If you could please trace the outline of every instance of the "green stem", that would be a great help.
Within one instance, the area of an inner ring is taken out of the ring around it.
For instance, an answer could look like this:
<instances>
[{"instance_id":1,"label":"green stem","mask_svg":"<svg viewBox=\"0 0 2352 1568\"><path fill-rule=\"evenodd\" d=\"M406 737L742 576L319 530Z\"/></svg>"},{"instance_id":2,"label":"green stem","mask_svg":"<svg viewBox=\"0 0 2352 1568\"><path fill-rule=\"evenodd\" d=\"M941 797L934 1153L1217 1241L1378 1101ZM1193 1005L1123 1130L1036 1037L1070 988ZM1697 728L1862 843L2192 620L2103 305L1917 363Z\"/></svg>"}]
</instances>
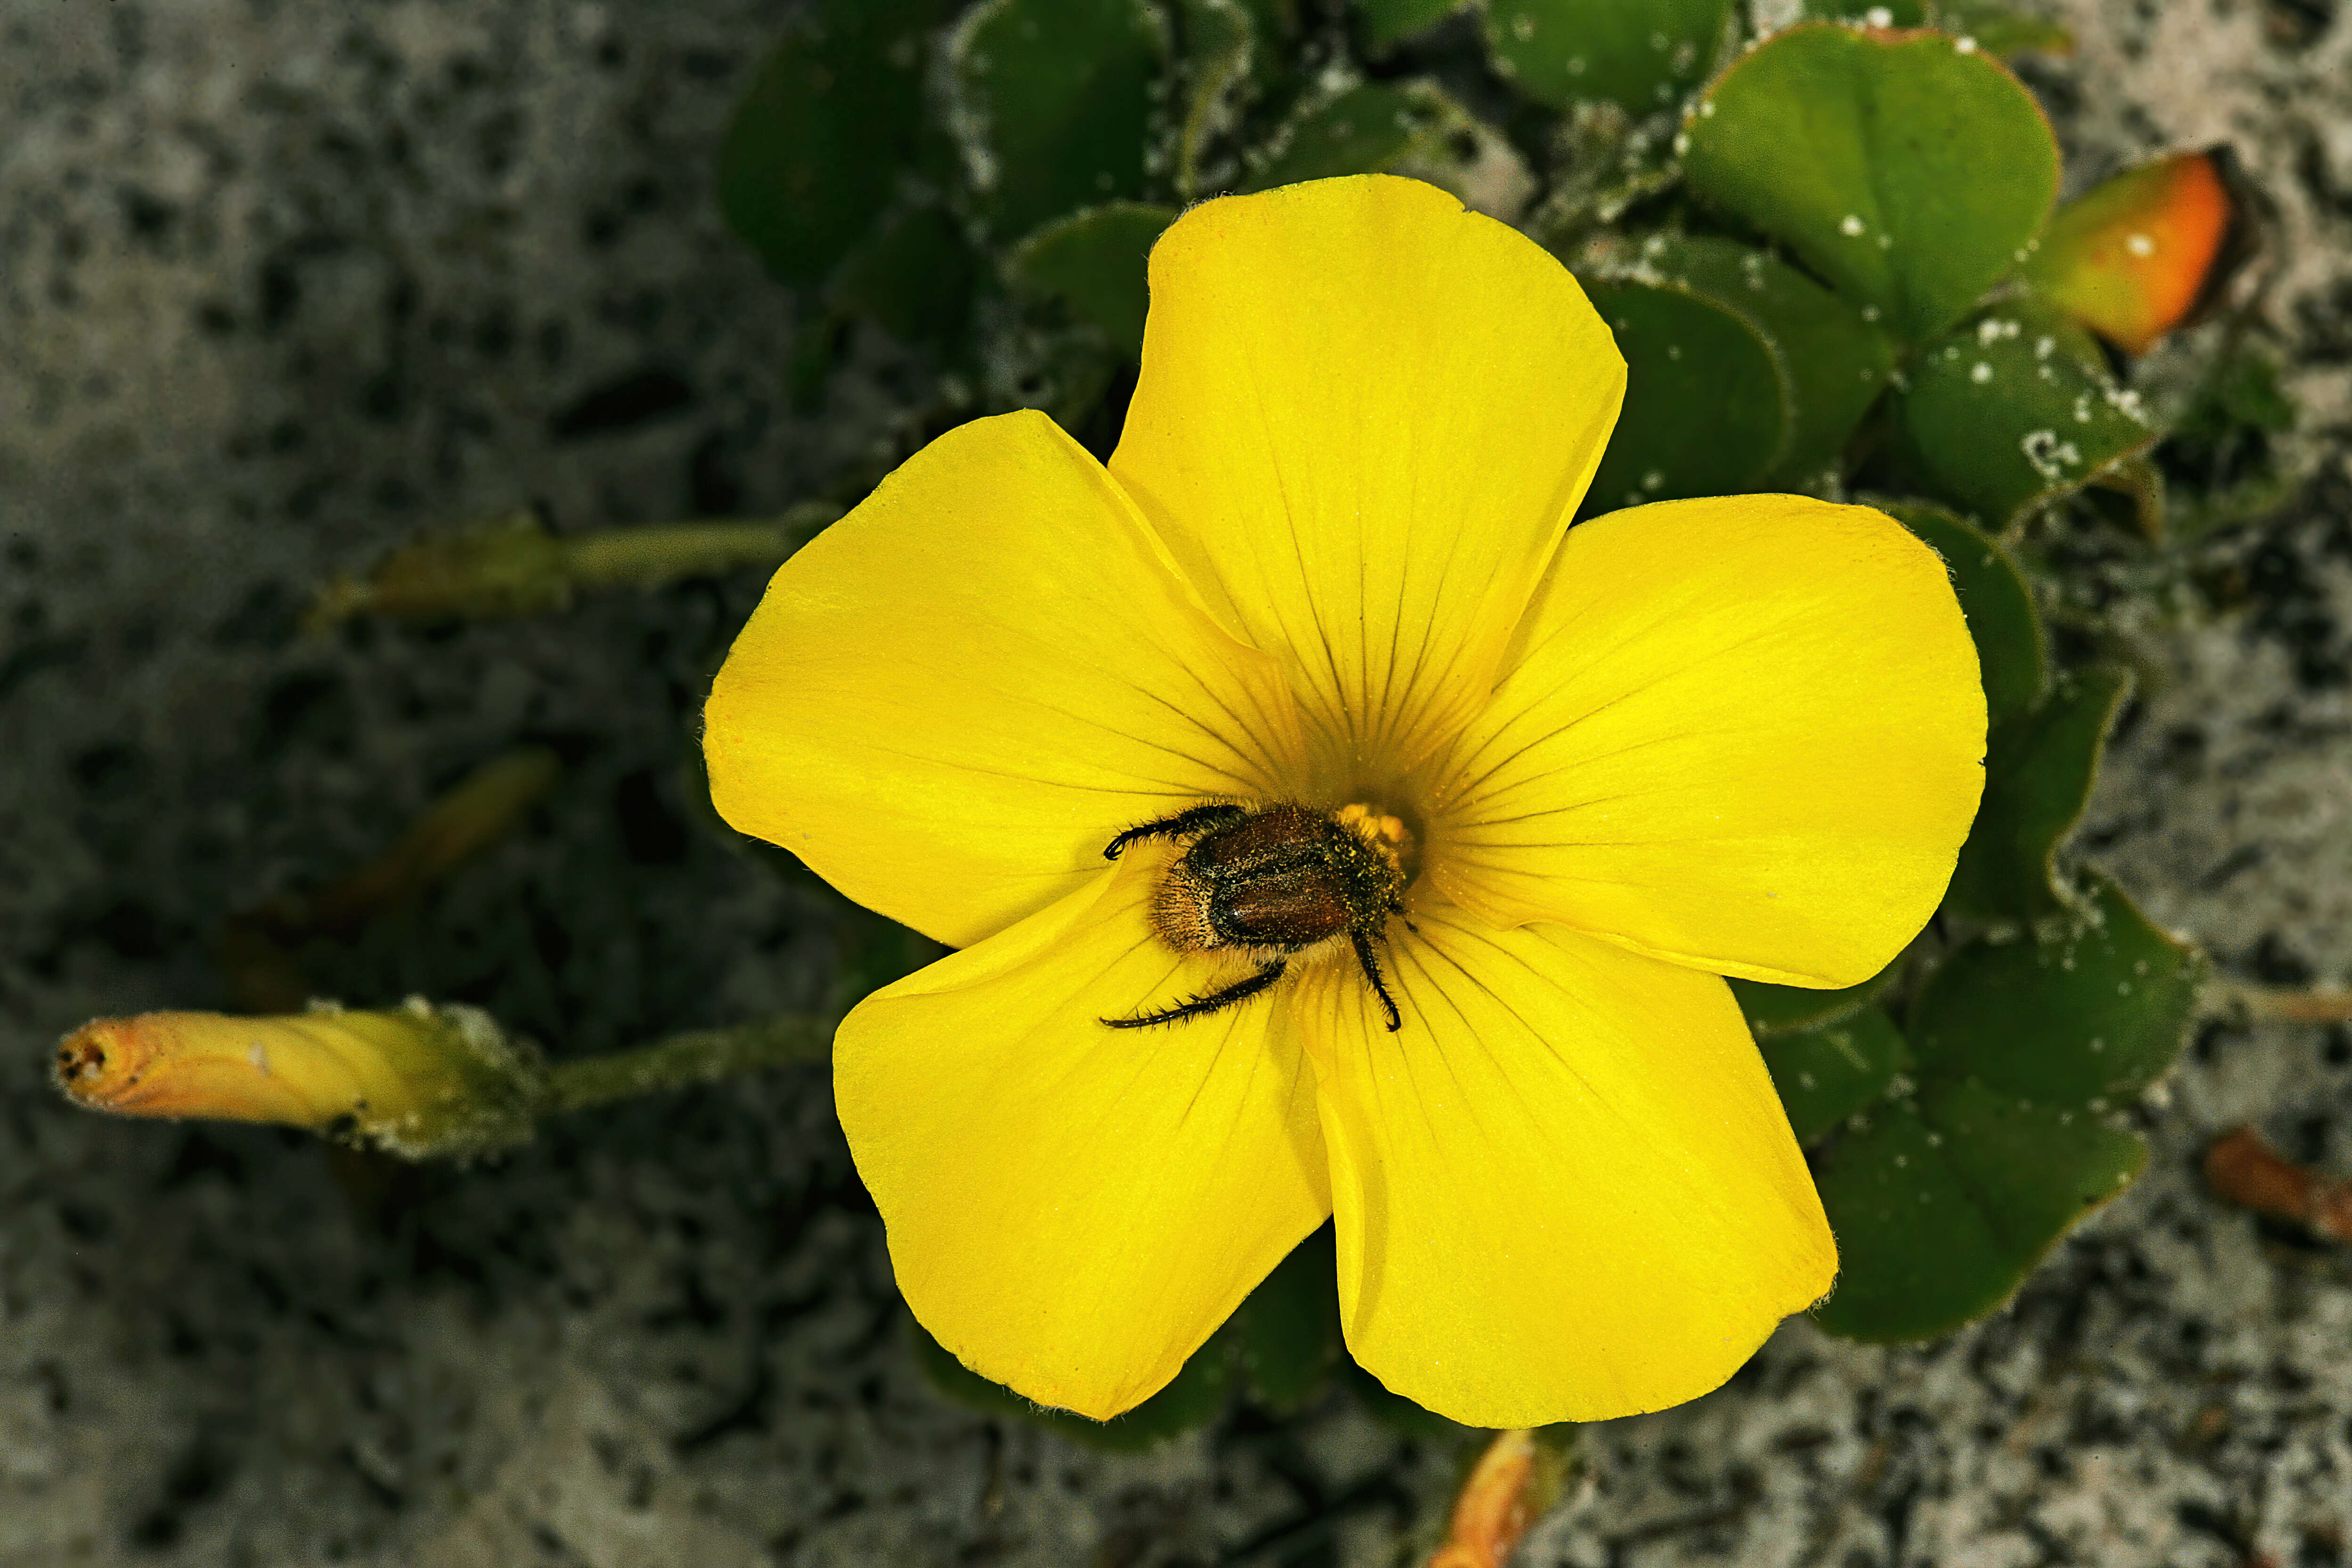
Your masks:
<instances>
[{"instance_id":1,"label":"green stem","mask_svg":"<svg viewBox=\"0 0 2352 1568\"><path fill-rule=\"evenodd\" d=\"M773 1067L814 1063L826 1058L835 1029L832 1021L810 1016L786 1015L730 1027L686 1032L641 1047L554 1065L550 1070L548 1112L561 1113L676 1088L706 1083Z\"/></svg>"},{"instance_id":2,"label":"green stem","mask_svg":"<svg viewBox=\"0 0 2352 1568\"><path fill-rule=\"evenodd\" d=\"M727 570L737 566L779 563L811 535L838 516L840 509L825 502L803 502L774 520L705 521L616 528L562 541L564 574L576 587L591 588L635 584L652 585L684 576Z\"/></svg>"},{"instance_id":3,"label":"green stem","mask_svg":"<svg viewBox=\"0 0 2352 1568\"><path fill-rule=\"evenodd\" d=\"M2352 991L2335 989L2309 990L2272 986L2227 977L2217 977L2210 983L2210 994L2222 1002L2232 1002L2243 1006L2253 1019L2269 1022L2342 1023L2352 1020Z\"/></svg>"}]
</instances>

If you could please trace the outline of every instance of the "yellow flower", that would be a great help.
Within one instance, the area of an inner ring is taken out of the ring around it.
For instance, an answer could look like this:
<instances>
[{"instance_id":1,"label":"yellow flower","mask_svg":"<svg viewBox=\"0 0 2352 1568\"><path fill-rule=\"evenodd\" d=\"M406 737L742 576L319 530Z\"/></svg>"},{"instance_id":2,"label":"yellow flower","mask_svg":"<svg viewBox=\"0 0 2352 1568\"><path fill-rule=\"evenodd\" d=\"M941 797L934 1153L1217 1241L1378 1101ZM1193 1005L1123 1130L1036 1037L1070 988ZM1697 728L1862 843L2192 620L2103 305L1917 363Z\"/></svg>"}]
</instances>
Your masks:
<instances>
[{"instance_id":1,"label":"yellow flower","mask_svg":"<svg viewBox=\"0 0 2352 1568\"><path fill-rule=\"evenodd\" d=\"M1140 382L1108 470L1036 413L978 420L938 438L781 570L714 684L705 738L715 802L733 826L790 849L855 900L962 950L858 1005L835 1042L837 1108L913 1313L968 1366L1042 1403L1107 1419L1160 1388L1291 1247L1334 1214L1342 1317L1354 1356L1392 1390L1466 1424L1512 1427L1655 1409L1709 1391L1833 1280L1836 1255L1814 1189L1724 974L1815 987L1856 984L1897 952L1936 906L1979 798L1986 716L1971 644L1939 559L1880 513L1780 495L1653 505L1567 527L1616 418L1625 372L1606 330L1567 272L1531 242L1424 184L1369 175L1208 202L1158 242ZM1207 802L1283 803L1402 826L1403 910L1373 946L1402 1024L1395 1031L1345 940L1297 956L1263 995L1153 1028L1107 1027L1248 978L1265 956L1175 949L1155 926L1152 905L1188 841L1154 837L1106 862L1115 834Z\"/></svg>"}]
</instances>

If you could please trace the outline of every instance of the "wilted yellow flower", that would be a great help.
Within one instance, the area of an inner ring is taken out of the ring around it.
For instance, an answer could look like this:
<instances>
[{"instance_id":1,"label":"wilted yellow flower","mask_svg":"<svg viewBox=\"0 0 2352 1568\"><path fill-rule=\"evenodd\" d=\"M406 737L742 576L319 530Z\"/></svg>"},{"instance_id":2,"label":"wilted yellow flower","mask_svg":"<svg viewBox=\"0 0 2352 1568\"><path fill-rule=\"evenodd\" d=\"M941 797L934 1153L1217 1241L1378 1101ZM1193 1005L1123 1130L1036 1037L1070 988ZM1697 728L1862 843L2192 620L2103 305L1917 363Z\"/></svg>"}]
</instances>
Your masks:
<instances>
[{"instance_id":1,"label":"wilted yellow flower","mask_svg":"<svg viewBox=\"0 0 2352 1568\"><path fill-rule=\"evenodd\" d=\"M1820 987L1858 983L1895 953L1937 904L1979 795L1985 712L1969 638L1938 558L1880 513L1784 496L1655 504L1567 528L1617 415L1625 372L1606 330L1567 272L1531 242L1424 184L1377 176L1321 182L1195 207L1158 243L1140 383L1108 470L1035 413L976 421L940 437L780 571L715 683L706 740L715 801L731 824L789 848L855 899L962 951L867 998L837 1034L837 1106L915 1316L969 1367L1043 1403L1107 1419L1158 1390L1295 1243L1335 1214L1341 1310L1351 1352L1391 1389L1464 1423L1508 1427L1655 1409L1711 1390L1833 1279L1835 1252L1806 1168L1723 974ZM1119 1027L1269 973L1263 993L1150 1027ZM1123 831L1220 803L1234 811L1104 854ZM1361 931L1400 1026L1349 940ZM1284 940L1218 944L1251 921ZM1245 860L1237 821L1278 852Z\"/></svg>"}]
</instances>

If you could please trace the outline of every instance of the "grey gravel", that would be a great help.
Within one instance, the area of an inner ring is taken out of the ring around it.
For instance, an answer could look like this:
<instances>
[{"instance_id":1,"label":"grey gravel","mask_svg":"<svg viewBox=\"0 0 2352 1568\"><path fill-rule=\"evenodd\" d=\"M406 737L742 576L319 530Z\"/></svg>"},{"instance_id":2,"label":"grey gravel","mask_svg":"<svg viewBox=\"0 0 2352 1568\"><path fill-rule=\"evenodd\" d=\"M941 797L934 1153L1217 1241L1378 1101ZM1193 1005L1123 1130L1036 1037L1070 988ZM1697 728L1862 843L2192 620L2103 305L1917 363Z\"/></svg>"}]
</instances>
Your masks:
<instances>
[{"instance_id":1,"label":"grey gravel","mask_svg":"<svg viewBox=\"0 0 2352 1568\"><path fill-rule=\"evenodd\" d=\"M211 948L225 915L358 865L464 771L521 739L554 745L569 768L550 803L419 911L314 961L321 987L360 1004L420 992L483 1005L560 1055L818 1001L835 936L827 904L703 829L689 769L698 693L759 589L756 575L600 600L544 621L302 636L295 621L312 585L416 533L536 504L561 529L778 510L899 449L925 368L872 338L814 413L782 400L794 308L718 226L706 174L726 108L789 4L0 0L0 1564L1377 1563L1444 1492L1452 1460L1334 1401L1293 1435L1228 1425L1145 1458L1109 1458L941 1405L907 1361L886 1259L815 1072L797 1071L575 1118L493 1168L397 1173L268 1130L117 1123L66 1110L41 1081L49 1043L89 1016L229 1002ZM1523 1551L1528 1564L2338 1564L2352 1546L2352 1301L2344 1258L2215 1205L2192 1171L2209 1136L2250 1119L2295 1155L2352 1168L2352 1033L2216 1018L2143 1119L2157 1152L2148 1177L2062 1247L2010 1311L1937 1346L1864 1351L1791 1322L1727 1390L1678 1411L1590 1429L1582 1477ZM2282 244L2266 310L2288 347L2319 477L2287 515L2226 547L2252 597L2225 620L2147 628L2156 682L2126 721L2088 839L2157 918L2209 943L2225 972L2282 983L2352 982L2352 19L2327 0L2161 5L2071 0L2082 52L2034 67L2080 184L2153 148L2229 139L2281 204Z\"/></svg>"}]
</instances>

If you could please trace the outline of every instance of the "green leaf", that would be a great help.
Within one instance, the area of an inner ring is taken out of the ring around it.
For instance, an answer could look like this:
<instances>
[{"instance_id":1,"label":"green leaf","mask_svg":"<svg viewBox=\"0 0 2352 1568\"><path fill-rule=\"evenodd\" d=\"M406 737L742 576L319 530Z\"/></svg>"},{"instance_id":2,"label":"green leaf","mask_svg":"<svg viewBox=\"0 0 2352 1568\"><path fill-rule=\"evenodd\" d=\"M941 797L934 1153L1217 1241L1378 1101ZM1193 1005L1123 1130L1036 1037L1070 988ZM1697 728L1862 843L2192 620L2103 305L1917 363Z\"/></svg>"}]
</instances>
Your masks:
<instances>
[{"instance_id":1,"label":"green leaf","mask_svg":"<svg viewBox=\"0 0 2352 1568\"><path fill-rule=\"evenodd\" d=\"M948 11L947 0L835 0L809 8L807 23L782 43L764 63L732 114L719 153L716 178L719 205L730 227L781 277L806 288L822 282L893 199L901 170L915 161L927 125L920 78L925 37Z\"/></svg>"},{"instance_id":2,"label":"green leaf","mask_svg":"<svg viewBox=\"0 0 2352 1568\"><path fill-rule=\"evenodd\" d=\"M2158 436L2134 394L2116 387L2096 342L2083 328L2053 309L2027 299L1998 305L1924 352L1890 407L1921 473L1933 488L1991 530L2003 530L2030 507L2077 489L2105 469L2148 447Z\"/></svg>"},{"instance_id":3,"label":"green leaf","mask_svg":"<svg viewBox=\"0 0 2352 1568\"><path fill-rule=\"evenodd\" d=\"M1863 319L1858 310L1768 253L1720 238L1697 237L1664 240L1643 251L1644 265L1746 317L1778 351L1790 383L1792 424L1788 450L1759 484L1765 489L1786 489L1835 473L1847 440L1865 412L1889 384L1895 363L1894 345L1885 333Z\"/></svg>"},{"instance_id":4,"label":"green leaf","mask_svg":"<svg viewBox=\"0 0 2352 1568\"><path fill-rule=\"evenodd\" d=\"M1420 154L1449 134L1466 126L1470 118L1458 103L1429 82L1360 83L1302 105L1257 158L1244 188L1255 191L1307 180L1388 170Z\"/></svg>"},{"instance_id":5,"label":"green leaf","mask_svg":"<svg viewBox=\"0 0 2352 1568\"><path fill-rule=\"evenodd\" d=\"M1979 47L2001 57L2030 51L2066 54L2074 48L2073 36L2061 25L1972 0L1941 0L1933 5L1923 0L1894 0L1884 5L1853 5L1833 0L1805 0L1801 10L1808 16L1855 25L1896 28L1935 27L1953 36L1971 37Z\"/></svg>"},{"instance_id":6,"label":"green leaf","mask_svg":"<svg viewBox=\"0 0 2352 1568\"><path fill-rule=\"evenodd\" d=\"M1878 1101L1898 1074L1910 1068L1913 1059L1902 1035L1881 1008L1868 1005L1844 1018L1807 1030L1773 1036L1761 1043L1762 1054L1800 1146L1811 1147L1853 1115Z\"/></svg>"},{"instance_id":7,"label":"green leaf","mask_svg":"<svg viewBox=\"0 0 2352 1568\"><path fill-rule=\"evenodd\" d=\"M1712 71L1732 33L1731 0L1486 0L1484 9L1487 46L1497 71L1527 95L1557 110L1593 100L1612 100L1637 114L1652 113L1675 102Z\"/></svg>"},{"instance_id":8,"label":"green leaf","mask_svg":"<svg viewBox=\"0 0 2352 1568\"><path fill-rule=\"evenodd\" d=\"M982 0L952 30L946 42L950 123L964 152L976 214L991 234L1002 240L1029 234L1052 219L1090 205L1145 194L1148 153L1154 140L1153 96L1169 59L1168 28L1160 9L1146 0Z\"/></svg>"},{"instance_id":9,"label":"green leaf","mask_svg":"<svg viewBox=\"0 0 2352 1568\"><path fill-rule=\"evenodd\" d=\"M1427 29L1469 5L1472 0L1351 0L1350 9L1357 17L1366 53L1375 56L1385 53L1398 42Z\"/></svg>"},{"instance_id":10,"label":"green leaf","mask_svg":"<svg viewBox=\"0 0 2352 1568\"><path fill-rule=\"evenodd\" d=\"M2049 941L1978 938L1954 952L1930 975L1911 1005L1909 1034L1925 1075L1969 1076L2035 1102L2102 1112L2142 1090L2174 1061L2202 978L2202 961L2195 951L2155 928L2110 880L2095 876L2085 892L2084 910Z\"/></svg>"},{"instance_id":11,"label":"green leaf","mask_svg":"<svg viewBox=\"0 0 2352 1568\"><path fill-rule=\"evenodd\" d=\"M1788 245L1805 264L1906 342L1925 342L1949 326L2012 267L2042 223L2057 188L2058 153L2048 124L2029 91L1992 58L1940 35L1871 36L1826 23L1802 23L1773 36L1728 67L1685 118L1685 176L1694 195Z\"/></svg>"},{"instance_id":12,"label":"green leaf","mask_svg":"<svg viewBox=\"0 0 2352 1568\"><path fill-rule=\"evenodd\" d=\"M1237 1365L1254 1402L1280 1417L1297 1414L1319 1394L1346 1357L1338 1305L1333 1230L1328 1223L1306 1238L1245 1300L1228 1325Z\"/></svg>"},{"instance_id":13,"label":"green leaf","mask_svg":"<svg viewBox=\"0 0 2352 1568\"><path fill-rule=\"evenodd\" d=\"M1900 957L1877 974L1855 986L1836 990L1810 989L1733 978L1727 981L1752 1031L1761 1037L1800 1031L1848 1018L1874 1002L1898 973Z\"/></svg>"},{"instance_id":14,"label":"green leaf","mask_svg":"<svg viewBox=\"0 0 2352 1568\"><path fill-rule=\"evenodd\" d=\"M1587 292L1628 363L1628 384L1622 412L1584 503L1588 513L1668 499L1748 491L1778 461L1788 444L1791 395L1788 374L1772 344L1748 319L1680 284L1597 279L1587 282Z\"/></svg>"},{"instance_id":15,"label":"green leaf","mask_svg":"<svg viewBox=\"0 0 2352 1568\"><path fill-rule=\"evenodd\" d=\"M1006 259L1007 275L1016 282L1064 300L1074 314L1100 327L1117 348L1131 359L1139 359L1148 299L1147 259L1153 242L1177 215L1171 208L1132 203L1117 203L1081 211L1052 223L1014 247Z\"/></svg>"},{"instance_id":16,"label":"green leaf","mask_svg":"<svg viewBox=\"0 0 2352 1568\"><path fill-rule=\"evenodd\" d=\"M1895 1102L1874 1111L1827 1152L1817 1171L1818 1186L1840 1248L1841 1270L1834 1292L1815 1312L1820 1326L1835 1335L1875 1343L1927 1339L1962 1326L2005 1301L2061 1234L2136 1176L2147 1157L2140 1140L2088 1114L1996 1093L1972 1082L1930 1085L1912 1102Z\"/></svg>"},{"instance_id":17,"label":"green leaf","mask_svg":"<svg viewBox=\"0 0 2352 1568\"><path fill-rule=\"evenodd\" d=\"M1937 26L1952 34L1972 37L1980 48L2004 58L2030 51L2066 56L2074 50L2074 34L2062 24L1994 5L1980 4L1974 0L1940 0L1935 7Z\"/></svg>"},{"instance_id":18,"label":"green leaf","mask_svg":"<svg viewBox=\"0 0 2352 1568\"><path fill-rule=\"evenodd\" d=\"M1225 1406L1229 1380L1230 1345L1221 1333L1194 1353L1167 1386L1136 1407L1101 1424L1070 1411L1047 1408L968 1369L909 1316L907 1326L910 1352L933 1389L955 1403L982 1415L1020 1418L1096 1449L1113 1452L1138 1452L1153 1448L1215 1419Z\"/></svg>"},{"instance_id":19,"label":"green leaf","mask_svg":"<svg viewBox=\"0 0 2352 1568\"><path fill-rule=\"evenodd\" d=\"M2155 928L2109 879L2093 877L2078 914L2042 940L1987 933L1960 947L1930 975L1909 1006L1908 1037L1921 1086L1915 1099L1869 1111L1822 1154L1816 1175L1843 1257L1839 1288L1819 1314L1823 1328L1849 1337L1885 1342L1932 1336L1981 1315L2005 1300L2059 1236L2137 1176L2147 1155L2142 1142L2109 1121L2176 1059L2202 978L2202 958Z\"/></svg>"},{"instance_id":20,"label":"green leaf","mask_svg":"<svg viewBox=\"0 0 2352 1568\"><path fill-rule=\"evenodd\" d=\"M1892 501L1865 497L1863 501L1890 514L1942 555L1951 574L1958 598L1977 647L1990 722L1995 726L2023 716L2043 696L2046 658L2044 634L2023 574L2000 543L1945 509L1926 503Z\"/></svg>"},{"instance_id":21,"label":"green leaf","mask_svg":"<svg viewBox=\"0 0 2352 1568\"><path fill-rule=\"evenodd\" d=\"M1975 822L1961 850L1947 899L1954 909L1982 919L2033 921L2067 908L2068 895L2057 871L2057 854L2085 810L2108 730L2130 689L2129 674L2115 667L2098 666L2054 680L2045 700L2030 712L1995 726L1989 737L1985 794Z\"/></svg>"},{"instance_id":22,"label":"green leaf","mask_svg":"<svg viewBox=\"0 0 2352 1568\"><path fill-rule=\"evenodd\" d=\"M946 346L961 340L968 324L981 262L954 218L936 205L926 205L902 209L886 219L845 258L827 292L836 309L869 317L903 340Z\"/></svg>"}]
</instances>

